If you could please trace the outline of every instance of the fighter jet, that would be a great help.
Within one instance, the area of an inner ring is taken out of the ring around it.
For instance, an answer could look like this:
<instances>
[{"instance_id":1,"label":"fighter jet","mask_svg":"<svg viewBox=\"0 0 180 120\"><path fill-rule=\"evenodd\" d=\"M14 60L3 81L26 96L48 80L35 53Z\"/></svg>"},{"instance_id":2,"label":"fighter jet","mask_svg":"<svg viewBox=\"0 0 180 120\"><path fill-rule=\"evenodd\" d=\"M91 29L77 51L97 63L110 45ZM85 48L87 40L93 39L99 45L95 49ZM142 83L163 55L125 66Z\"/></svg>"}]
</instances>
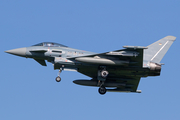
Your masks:
<instances>
[{"instance_id":1,"label":"fighter jet","mask_svg":"<svg viewBox=\"0 0 180 120\"><path fill-rule=\"evenodd\" d=\"M124 49L113 51L102 53L96 53L75 49L68 47L64 45L52 42L44 42L28 47L21 48L9 50L4 52L22 57L31 58L33 59L43 66L47 66L45 61L51 62L54 66L54 70L58 69L59 73L55 80L59 83L61 81L60 74L63 70L71 70L79 72L90 77L92 80L88 80L82 79L73 81L75 84L87 86L92 86L99 87L98 92L102 95L107 92L130 92L141 93L141 90L137 90L138 85L141 77L156 76L160 75L162 63L160 63L162 59L174 41L175 41L176 37L172 36L167 36L163 38L146 47L138 46L123 46Z\"/></svg>"}]
</instances>

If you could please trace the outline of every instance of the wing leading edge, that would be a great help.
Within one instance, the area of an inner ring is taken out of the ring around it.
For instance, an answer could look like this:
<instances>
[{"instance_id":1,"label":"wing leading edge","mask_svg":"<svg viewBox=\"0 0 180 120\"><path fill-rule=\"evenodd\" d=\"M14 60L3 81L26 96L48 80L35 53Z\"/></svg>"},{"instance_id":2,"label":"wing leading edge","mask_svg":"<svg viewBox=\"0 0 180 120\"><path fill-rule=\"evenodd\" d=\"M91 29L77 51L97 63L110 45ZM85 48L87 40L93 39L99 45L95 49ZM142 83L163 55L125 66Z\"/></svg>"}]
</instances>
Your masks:
<instances>
[{"instance_id":1,"label":"wing leading edge","mask_svg":"<svg viewBox=\"0 0 180 120\"><path fill-rule=\"evenodd\" d=\"M124 46L125 49L118 50L114 51L107 52L99 54L87 55L88 56L72 57L67 59L69 59L78 61L84 63L99 65L109 65L107 66L116 65L123 65L133 67L142 67L143 61L143 50L148 48L144 47L136 46Z\"/></svg>"}]
</instances>

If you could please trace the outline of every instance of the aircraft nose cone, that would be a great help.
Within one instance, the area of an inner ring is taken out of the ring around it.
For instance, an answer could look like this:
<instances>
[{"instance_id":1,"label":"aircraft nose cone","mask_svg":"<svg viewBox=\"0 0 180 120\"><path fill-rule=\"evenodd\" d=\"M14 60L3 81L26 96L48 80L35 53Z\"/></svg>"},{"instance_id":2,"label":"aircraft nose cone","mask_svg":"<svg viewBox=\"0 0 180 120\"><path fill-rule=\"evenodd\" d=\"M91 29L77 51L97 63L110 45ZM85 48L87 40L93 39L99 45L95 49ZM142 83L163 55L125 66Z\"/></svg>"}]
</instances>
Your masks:
<instances>
[{"instance_id":1,"label":"aircraft nose cone","mask_svg":"<svg viewBox=\"0 0 180 120\"><path fill-rule=\"evenodd\" d=\"M11 54L23 57L26 57L26 48L17 48L19 49L14 49L6 51L4 52Z\"/></svg>"}]
</instances>

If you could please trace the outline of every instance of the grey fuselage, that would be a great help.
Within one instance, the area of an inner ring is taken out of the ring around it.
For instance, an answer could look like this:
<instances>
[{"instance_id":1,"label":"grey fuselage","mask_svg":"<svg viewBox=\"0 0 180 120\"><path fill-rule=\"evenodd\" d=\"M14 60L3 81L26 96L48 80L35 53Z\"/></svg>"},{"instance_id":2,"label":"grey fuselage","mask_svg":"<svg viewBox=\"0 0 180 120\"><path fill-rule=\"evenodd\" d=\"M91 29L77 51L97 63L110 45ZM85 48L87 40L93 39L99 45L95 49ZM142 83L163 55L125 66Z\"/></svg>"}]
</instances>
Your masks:
<instances>
[{"instance_id":1,"label":"grey fuselage","mask_svg":"<svg viewBox=\"0 0 180 120\"><path fill-rule=\"evenodd\" d=\"M176 37L172 36L167 36L159 40L146 47L138 46L122 46L125 48L119 50L102 53L100 54L81 50L70 48L61 44L50 42L46 42L40 43L30 47L21 48L5 51L6 52L15 55L28 58L32 58L36 61L43 66L47 66L45 60L46 60L54 65L54 69L59 69L59 74L55 81L59 82L61 81L60 74L62 70L74 70L85 75L90 77L92 80L85 80L81 79L72 81L76 84L88 86L92 86L99 87L98 91L100 94L104 94L108 91L113 92L132 92L141 93L137 88L141 77L155 76L159 76L161 71L161 67L162 63L160 62L174 41L175 41ZM107 89L104 87L112 87L115 89Z\"/></svg>"},{"instance_id":2,"label":"grey fuselage","mask_svg":"<svg viewBox=\"0 0 180 120\"><path fill-rule=\"evenodd\" d=\"M43 66L46 66L45 60L52 63L54 65L54 69L58 69L63 68L63 70L74 70L93 78L97 76L95 71L97 71L99 66L105 66L109 69L110 73L113 73L115 68L116 70L117 71L113 74L118 74L117 70L118 71L121 71L122 74L124 70L124 74L130 74L134 75L135 72L139 71L138 75L141 77L153 76L157 76L160 75L161 66L154 63L150 63L146 61L143 61L143 66L145 66L140 68L134 67L128 67L129 61L125 61L117 59L118 58L102 56L96 53L82 50L75 49L65 46L35 46L37 45L29 47L24 48L20 48L7 51L5 52L23 57L36 59L35 60ZM86 69L89 69L87 70L93 69L91 70L93 71L85 73ZM96 57L88 57L91 56L91 55ZM157 66L159 68L156 70ZM127 71L131 71L132 72L127 72ZM126 54L129 55L129 53ZM109 54L108 52L107 55Z\"/></svg>"},{"instance_id":3,"label":"grey fuselage","mask_svg":"<svg viewBox=\"0 0 180 120\"><path fill-rule=\"evenodd\" d=\"M67 47L54 47L38 46L30 46L32 47L27 47L26 53L26 57L28 58L32 58L42 60L48 60L46 61L50 62L54 64L54 69L60 69L61 66L64 65L64 68L68 68L71 69L71 68L73 69L77 67L77 66L80 62L73 60L67 59L70 58L84 56L96 54L96 53L80 50ZM45 52L41 52L41 50L47 51ZM39 49L39 53L38 51Z\"/></svg>"}]
</instances>

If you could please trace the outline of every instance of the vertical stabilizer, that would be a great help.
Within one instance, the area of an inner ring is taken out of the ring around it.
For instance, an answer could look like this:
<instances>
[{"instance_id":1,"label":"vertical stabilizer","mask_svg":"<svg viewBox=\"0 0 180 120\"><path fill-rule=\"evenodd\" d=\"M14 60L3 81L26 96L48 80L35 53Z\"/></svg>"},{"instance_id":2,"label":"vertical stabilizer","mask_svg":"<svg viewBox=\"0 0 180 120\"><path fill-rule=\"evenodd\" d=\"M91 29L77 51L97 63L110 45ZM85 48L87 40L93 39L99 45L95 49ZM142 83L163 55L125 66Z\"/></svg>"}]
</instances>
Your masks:
<instances>
[{"instance_id":1,"label":"vertical stabilizer","mask_svg":"<svg viewBox=\"0 0 180 120\"><path fill-rule=\"evenodd\" d=\"M144 61L150 61L156 63L160 63L160 62L170 47L175 40L177 38L173 36L167 36L159 40L148 46L147 45L148 49L145 49L144 52Z\"/></svg>"}]
</instances>

